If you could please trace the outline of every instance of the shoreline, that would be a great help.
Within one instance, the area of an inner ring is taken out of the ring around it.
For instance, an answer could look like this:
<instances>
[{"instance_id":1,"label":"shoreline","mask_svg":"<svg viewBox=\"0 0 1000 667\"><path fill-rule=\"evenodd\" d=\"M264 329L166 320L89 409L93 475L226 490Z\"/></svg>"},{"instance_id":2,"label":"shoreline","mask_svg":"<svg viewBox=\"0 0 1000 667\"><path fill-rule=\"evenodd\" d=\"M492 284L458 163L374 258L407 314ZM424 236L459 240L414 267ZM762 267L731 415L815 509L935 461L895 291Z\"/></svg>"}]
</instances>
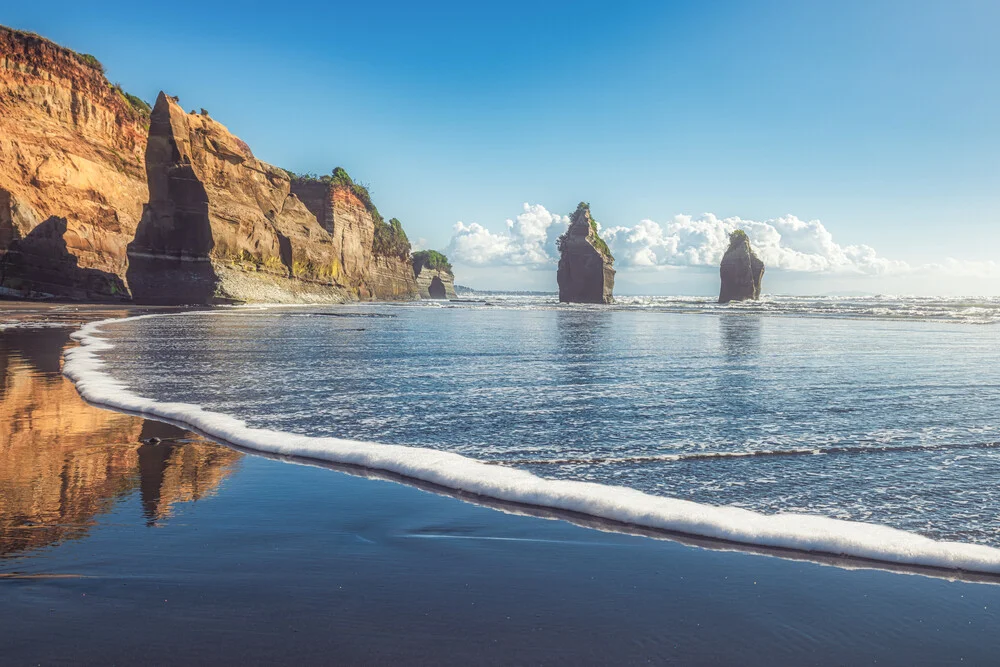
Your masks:
<instances>
[{"instance_id":1,"label":"shoreline","mask_svg":"<svg viewBox=\"0 0 1000 667\"><path fill-rule=\"evenodd\" d=\"M98 353L114 347L100 336L100 327L119 320L93 321L71 335L81 346L67 352L64 374L73 380L82 397L92 404L166 422L193 431L219 443L253 453L269 453L284 460L323 463L344 471L370 471L386 479L481 505L537 516L555 517L602 530L635 534L701 546L813 561L843 567L866 567L987 583L1000 583L1000 549L971 543L936 541L918 534L881 525L838 520L817 515L783 513L764 514L738 508L695 503L674 498L649 495L629 488L602 484L548 480L514 468L494 467L472 458L426 448L396 446L335 438L322 438L251 427L236 416L205 411L199 405L163 402L137 395L105 373ZM129 318L157 317L150 313Z\"/></svg>"},{"instance_id":2,"label":"shoreline","mask_svg":"<svg viewBox=\"0 0 1000 667\"><path fill-rule=\"evenodd\" d=\"M409 484L388 483L374 471L286 463L287 457L261 455L218 458L231 448L207 443L188 430L87 405L51 361L61 356L61 348L40 355L69 328L42 340L23 329L0 333L0 341L19 335L20 356L38 366L20 385L75 393L57 395L64 407L80 402L80 441L88 453L133 451L138 439L158 432L167 445L146 448L131 465L139 470L130 495L114 495L78 534L0 559L0 620L9 631L0 648L13 663L73 661L78 663L137 662L172 664L302 662L455 664L516 662L635 663L650 661L843 664L871 660L916 664L959 660L984 664L1000 650L1000 588L947 577L905 576L880 568L847 569L823 564L603 530L566 517L470 503ZM167 492L184 452L193 450L198 461L227 461L224 468L193 468L192 487L209 493ZM128 424L116 437L94 418ZM48 529L43 519L19 531L32 536ZM52 409L56 394L35 401L36 410ZM58 436L53 432L33 441L32 452ZM7 382L3 401L16 400ZM168 452L173 468L157 463ZM0 532L0 546L16 534ZM38 413L25 424L41 427ZM12 406L21 419L26 407Z\"/></svg>"}]
</instances>

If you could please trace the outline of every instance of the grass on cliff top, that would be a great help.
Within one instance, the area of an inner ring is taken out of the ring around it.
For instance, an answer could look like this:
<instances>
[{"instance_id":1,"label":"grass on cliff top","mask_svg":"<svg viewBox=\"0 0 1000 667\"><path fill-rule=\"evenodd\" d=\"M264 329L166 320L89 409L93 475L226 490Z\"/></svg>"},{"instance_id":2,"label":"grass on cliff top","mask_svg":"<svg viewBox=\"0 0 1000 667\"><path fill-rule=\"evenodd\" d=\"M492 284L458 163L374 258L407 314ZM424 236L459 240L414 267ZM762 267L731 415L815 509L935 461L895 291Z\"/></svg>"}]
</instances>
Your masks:
<instances>
[{"instance_id":1,"label":"grass on cliff top","mask_svg":"<svg viewBox=\"0 0 1000 667\"><path fill-rule=\"evenodd\" d=\"M373 243L373 253L380 256L397 258L403 260L408 260L410 256L411 245L399 219L393 218L387 223L378 218L375 222L375 231Z\"/></svg>"},{"instance_id":2,"label":"grass on cliff top","mask_svg":"<svg viewBox=\"0 0 1000 667\"><path fill-rule=\"evenodd\" d=\"M415 274L419 272L423 266L433 270L443 270L448 272L452 272L452 266L445 255L437 251L431 250L422 250L412 254L412 260Z\"/></svg>"},{"instance_id":3,"label":"grass on cliff top","mask_svg":"<svg viewBox=\"0 0 1000 667\"><path fill-rule=\"evenodd\" d=\"M369 213L381 220L381 217L371 198L369 186L354 182L348 173L341 167L335 167L330 175L319 175L312 173L297 174L288 170L284 170L292 181L300 183L317 183L348 188L364 204Z\"/></svg>"}]
</instances>

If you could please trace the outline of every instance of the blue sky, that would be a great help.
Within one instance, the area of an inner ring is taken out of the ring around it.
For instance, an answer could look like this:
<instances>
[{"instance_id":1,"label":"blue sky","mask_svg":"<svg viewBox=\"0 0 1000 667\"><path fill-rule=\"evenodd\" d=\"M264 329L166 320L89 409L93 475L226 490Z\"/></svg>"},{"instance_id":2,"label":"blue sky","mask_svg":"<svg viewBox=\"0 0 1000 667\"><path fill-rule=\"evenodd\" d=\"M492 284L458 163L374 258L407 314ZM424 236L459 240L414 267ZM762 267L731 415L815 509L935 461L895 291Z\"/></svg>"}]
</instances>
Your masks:
<instances>
[{"instance_id":1,"label":"blue sky","mask_svg":"<svg viewBox=\"0 0 1000 667\"><path fill-rule=\"evenodd\" d=\"M682 238L699 248L701 261L657 249L653 267L640 265L635 229L640 220L654 220L670 238L688 228L676 215L768 223L791 215L804 222L819 220L840 248L868 245L891 264L811 264L790 260L768 276L781 291L870 290L1000 294L1000 237L1000 2L503 2L393 2L233 5L181 1L169 3L8 3L0 12L1 23L40 34L103 60L110 78L150 101L163 88L189 109L205 108L250 144L260 159L297 171L325 172L340 164L371 187L382 214L401 218L412 239L462 254L452 226L477 224L502 238L526 202L564 216L586 199L604 226L622 228L619 279L631 291L712 291L710 241ZM554 285L550 264L524 262L499 253L487 260L467 255L468 281L487 288L511 280L521 287ZM789 249L809 255L813 238ZM505 249L519 242L499 239Z\"/></svg>"}]
</instances>

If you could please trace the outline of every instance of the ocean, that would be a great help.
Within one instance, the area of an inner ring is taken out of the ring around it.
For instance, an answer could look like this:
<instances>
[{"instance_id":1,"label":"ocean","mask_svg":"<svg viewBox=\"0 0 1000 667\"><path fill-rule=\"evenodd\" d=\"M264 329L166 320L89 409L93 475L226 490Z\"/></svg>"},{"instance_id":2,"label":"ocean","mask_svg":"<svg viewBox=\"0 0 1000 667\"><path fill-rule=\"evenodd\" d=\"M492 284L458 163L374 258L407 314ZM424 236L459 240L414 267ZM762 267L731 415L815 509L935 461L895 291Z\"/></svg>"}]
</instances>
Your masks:
<instances>
[{"instance_id":1,"label":"ocean","mask_svg":"<svg viewBox=\"0 0 1000 667\"><path fill-rule=\"evenodd\" d=\"M401 476L500 500L579 512L627 524L747 543L857 556L892 562L1000 572L1000 424L1000 299L840 298L781 298L722 306L700 298L624 298L614 307L563 306L546 297L492 296L461 301L316 307L238 307L104 322L84 327L81 348L68 353L66 371L89 400L172 420L249 449L387 470Z\"/></svg>"}]
</instances>

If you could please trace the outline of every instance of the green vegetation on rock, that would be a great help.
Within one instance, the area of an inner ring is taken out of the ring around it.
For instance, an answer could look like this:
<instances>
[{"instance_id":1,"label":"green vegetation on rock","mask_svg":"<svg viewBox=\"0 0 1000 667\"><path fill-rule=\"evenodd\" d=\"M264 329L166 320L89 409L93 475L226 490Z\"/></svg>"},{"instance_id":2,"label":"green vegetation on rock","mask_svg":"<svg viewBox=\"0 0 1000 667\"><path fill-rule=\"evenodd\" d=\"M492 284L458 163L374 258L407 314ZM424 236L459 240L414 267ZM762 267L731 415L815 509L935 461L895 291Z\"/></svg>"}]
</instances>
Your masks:
<instances>
[{"instance_id":1,"label":"green vegetation on rock","mask_svg":"<svg viewBox=\"0 0 1000 667\"><path fill-rule=\"evenodd\" d=\"M609 247L606 243L599 235L597 222L592 216L588 216L590 223L590 227L592 231L592 242L596 249L603 254L610 260L614 259ZM573 219L584 211L590 215L590 206L588 202L580 202L575 213L574 212Z\"/></svg>"},{"instance_id":2,"label":"green vegetation on rock","mask_svg":"<svg viewBox=\"0 0 1000 667\"><path fill-rule=\"evenodd\" d=\"M81 61L85 64L97 70L102 73L105 71L102 63L94 56L90 54L76 54Z\"/></svg>"},{"instance_id":3,"label":"green vegetation on rock","mask_svg":"<svg viewBox=\"0 0 1000 667\"><path fill-rule=\"evenodd\" d=\"M432 250L422 250L412 254L412 260L415 273L419 273L422 267L426 267L433 270L443 270L448 272L452 272L452 266L445 255L439 252Z\"/></svg>"},{"instance_id":4,"label":"green vegetation on rock","mask_svg":"<svg viewBox=\"0 0 1000 667\"><path fill-rule=\"evenodd\" d=\"M748 242L748 237L746 233L741 229L737 229L730 233L730 245Z\"/></svg>"},{"instance_id":5,"label":"green vegetation on rock","mask_svg":"<svg viewBox=\"0 0 1000 667\"><path fill-rule=\"evenodd\" d=\"M111 85L112 90L117 94L138 114L142 117L148 119L150 116L152 109L149 104L137 96L131 94L124 90L119 82Z\"/></svg>"},{"instance_id":6,"label":"green vegetation on rock","mask_svg":"<svg viewBox=\"0 0 1000 667\"><path fill-rule=\"evenodd\" d=\"M410 255L411 245L399 219L393 218L386 224L379 216L375 221L375 231L373 243L373 253L380 256L395 257L404 260L409 259Z\"/></svg>"}]
</instances>

